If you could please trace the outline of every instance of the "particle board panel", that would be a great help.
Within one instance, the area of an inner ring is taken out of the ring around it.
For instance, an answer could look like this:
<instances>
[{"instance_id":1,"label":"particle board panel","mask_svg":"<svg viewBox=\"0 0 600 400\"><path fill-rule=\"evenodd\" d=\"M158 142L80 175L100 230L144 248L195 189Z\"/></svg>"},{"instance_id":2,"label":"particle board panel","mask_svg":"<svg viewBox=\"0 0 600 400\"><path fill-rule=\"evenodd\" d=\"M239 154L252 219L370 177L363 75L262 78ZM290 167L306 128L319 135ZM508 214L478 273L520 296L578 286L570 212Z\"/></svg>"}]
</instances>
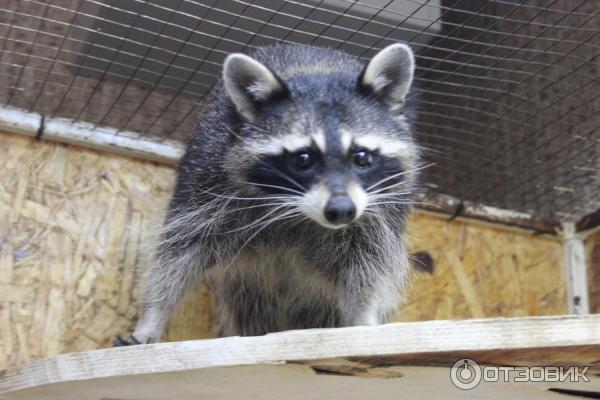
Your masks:
<instances>
[{"instance_id":1,"label":"particle board panel","mask_svg":"<svg viewBox=\"0 0 600 400\"><path fill-rule=\"evenodd\" d=\"M567 313L562 243L555 237L538 235L533 232L519 229L509 229L491 224L480 224L471 220L463 219L448 220L447 216L416 213L410 221L411 252L427 252L434 263L431 268L419 268L419 263L415 261L409 289L401 310L395 319L399 321L412 321L441 319L513 316L557 315Z\"/></svg>"},{"instance_id":2,"label":"particle board panel","mask_svg":"<svg viewBox=\"0 0 600 400\"><path fill-rule=\"evenodd\" d=\"M89 150L0 133L0 277L0 368L71 351L86 350L109 345L116 330L125 332L134 328L137 312L137 269L142 265L144 236L165 207L173 183L173 169L153 163L112 156Z\"/></svg>"}]
</instances>

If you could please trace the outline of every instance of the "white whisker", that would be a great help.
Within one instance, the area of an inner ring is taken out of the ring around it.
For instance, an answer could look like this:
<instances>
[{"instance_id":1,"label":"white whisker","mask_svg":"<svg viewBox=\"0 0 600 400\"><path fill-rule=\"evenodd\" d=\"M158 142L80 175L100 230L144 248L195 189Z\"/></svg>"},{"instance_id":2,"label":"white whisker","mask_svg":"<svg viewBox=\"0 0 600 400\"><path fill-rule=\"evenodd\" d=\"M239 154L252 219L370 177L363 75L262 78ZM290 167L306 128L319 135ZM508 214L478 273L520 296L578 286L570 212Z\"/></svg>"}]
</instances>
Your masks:
<instances>
[{"instance_id":1,"label":"white whisker","mask_svg":"<svg viewBox=\"0 0 600 400\"><path fill-rule=\"evenodd\" d=\"M230 196L204 191L204 193L209 194L216 197L228 199L233 200L256 201L267 200L286 200L291 198L295 198L297 196L281 195L276 196L254 197L244 197Z\"/></svg>"},{"instance_id":2,"label":"white whisker","mask_svg":"<svg viewBox=\"0 0 600 400\"><path fill-rule=\"evenodd\" d=\"M265 223L250 236L240 247L236 254L232 259L230 265L232 265L242 252L247 245L261 232L274 222L287 219L293 218L302 213L297 210L292 209L272 218Z\"/></svg>"},{"instance_id":3,"label":"white whisker","mask_svg":"<svg viewBox=\"0 0 600 400\"><path fill-rule=\"evenodd\" d=\"M276 185L262 184L254 182L247 181L243 181L243 183L249 184L254 186L265 187L271 188L284 190L299 195L303 195L304 193L297 190Z\"/></svg>"},{"instance_id":4,"label":"white whisker","mask_svg":"<svg viewBox=\"0 0 600 400\"><path fill-rule=\"evenodd\" d=\"M366 190L368 192L372 189L378 186L387 181L406 174L416 172L432 166L433 164L427 164L429 165L422 166L411 170L403 171L400 172L387 177L383 179L368 187Z\"/></svg>"},{"instance_id":5,"label":"white whisker","mask_svg":"<svg viewBox=\"0 0 600 400\"><path fill-rule=\"evenodd\" d=\"M404 191L402 192L398 192L378 193L369 193L369 198L375 199L384 198L392 198L400 196L404 196L412 194L412 192L410 191Z\"/></svg>"},{"instance_id":6,"label":"white whisker","mask_svg":"<svg viewBox=\"0 0 600 400\"><path fill-rule=\"evenodd\" d=\"M371 203L368 205L381 205L400 204L415 204L411 201L388 201L384 202L377 202Z\"/></svg>"},{"instance_id":7,"label":"white whisker","mask_svg":"<svg viewBox=\"0 0 600 400\"><path fill-rule=\"evenodd\" d=\"M251 222L251 223L241 227L231 230L223 232L220 233L223 234L227 234L237 232L244 230L249 229L255 226L266 219L273 214L278 211L286 207L290 207L294 204L283 204L279 206L268 212L257 220Z\"/></svg>"},{"instance_id":8,"label":"white whisker","mask_svg":"<svg viewBox=\"0 0 600 400\"><path fill-rule=\"evenodd\" d=\"M287 205L290 203L288 202L277 202L273 203L266 203L244 207L229 209L224 212L224 214L229 214L237 212L242 211L264 207L274 206Z\"/></svg>"}]
</instances>

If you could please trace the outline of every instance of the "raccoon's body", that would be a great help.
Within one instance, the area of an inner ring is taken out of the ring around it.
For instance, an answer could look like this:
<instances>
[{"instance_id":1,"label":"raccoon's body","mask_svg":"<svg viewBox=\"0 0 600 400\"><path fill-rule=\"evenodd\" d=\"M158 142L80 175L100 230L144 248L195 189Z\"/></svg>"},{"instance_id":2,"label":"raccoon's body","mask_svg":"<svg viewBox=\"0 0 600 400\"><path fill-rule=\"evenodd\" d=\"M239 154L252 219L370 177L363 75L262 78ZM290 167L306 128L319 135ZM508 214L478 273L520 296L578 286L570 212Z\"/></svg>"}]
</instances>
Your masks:
<instances>
[{"instance_id":1,"label":"raccoon's body","mask_svg":"<svg viewBox=\"0 0 600 400\"><path fill-rule=\"evenodd\" d=\"M239 54L229 55L224 65L223 78L209 95L178 171L178 180L152 266L147 276L142 301L145 308L132 340L144 343L158 341L170 314L187 291L207 279L215 294L222 335L255 335L288 329L381 324L396 310L408 273L408 258L403 240L404 223L418 167L418 155L405 114L404 101L412 80L415 61L408 46L397 44L380 51L367 66L353 57L334 50L300 46L277 46L261 48L249 57Z\"/></svg>"}]
</instances>

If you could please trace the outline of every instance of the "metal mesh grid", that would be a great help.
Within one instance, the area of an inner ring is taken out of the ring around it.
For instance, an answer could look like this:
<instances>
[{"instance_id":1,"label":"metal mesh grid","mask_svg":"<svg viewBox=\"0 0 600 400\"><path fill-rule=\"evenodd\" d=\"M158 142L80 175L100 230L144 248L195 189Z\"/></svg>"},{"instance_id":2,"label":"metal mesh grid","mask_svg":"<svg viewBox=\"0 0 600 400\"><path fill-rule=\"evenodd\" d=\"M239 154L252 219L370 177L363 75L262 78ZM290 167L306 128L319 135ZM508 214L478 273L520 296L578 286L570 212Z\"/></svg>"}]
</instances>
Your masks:
<instances>
[{"instance_id":1,"label":"metal mesh grid","mask_svg":"<svg viewBox=\"0 0 600 400\"><path fill-rule=\"evenodd\" d=\"M427 171L426 185L437 192L506 209L527 212L540 217L566 220L578 218L600 208L600 158L598 62L600 43L600 4L590 0L517 1L381 0L314 0L310 1L222 0L120 0L76 0L66 1L4 0L0 9L0 103L56 117L66 117L117 128L119 132L131 131L156 138L184 140L202 107L202 99L220 73L221 62L227 53L275 42L308 43L339 48L366 59L388 44L400 40L411 43L417 51L418 68L416 75L418 122L416 132L434 166Z\"/></svg>"}]
</instances>

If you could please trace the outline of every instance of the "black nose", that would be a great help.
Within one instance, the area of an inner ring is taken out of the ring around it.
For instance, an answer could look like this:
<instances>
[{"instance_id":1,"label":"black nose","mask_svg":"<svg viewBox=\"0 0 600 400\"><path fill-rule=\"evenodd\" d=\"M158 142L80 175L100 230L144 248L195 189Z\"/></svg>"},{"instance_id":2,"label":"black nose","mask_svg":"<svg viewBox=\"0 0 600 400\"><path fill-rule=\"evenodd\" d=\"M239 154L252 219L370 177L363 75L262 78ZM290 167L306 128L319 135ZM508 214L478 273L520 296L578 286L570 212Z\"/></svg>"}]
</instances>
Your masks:
<instances>
[{"instance_id":1,"label":"black nose","mask_svg":"<svg viewBox=\"0 0 600 400\"><path fill-rule=\"evenodd\" d=\"M352 200L347 196L332 196L329 200L325 206L324 213L326 218L328 222L335 224L343 224L351 222L355 218L356 214L356 208Z\"/></svg>"}]
</instances>

